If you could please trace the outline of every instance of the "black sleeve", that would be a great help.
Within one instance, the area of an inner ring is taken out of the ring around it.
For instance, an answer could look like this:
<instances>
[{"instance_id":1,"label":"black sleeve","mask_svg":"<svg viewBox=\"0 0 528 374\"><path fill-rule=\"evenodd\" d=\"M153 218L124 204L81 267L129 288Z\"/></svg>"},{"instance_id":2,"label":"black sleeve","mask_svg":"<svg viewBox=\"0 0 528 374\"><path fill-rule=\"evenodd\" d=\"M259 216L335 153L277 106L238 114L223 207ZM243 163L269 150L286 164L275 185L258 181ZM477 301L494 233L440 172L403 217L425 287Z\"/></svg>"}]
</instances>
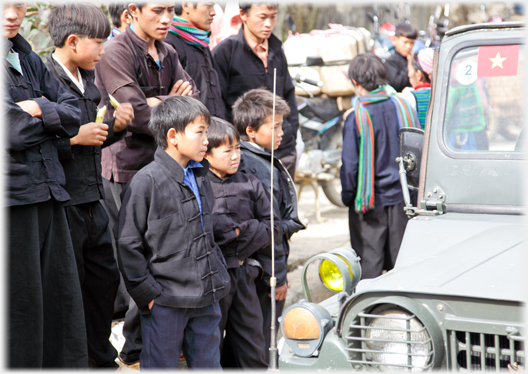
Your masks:
<instances>
[{"instance_id":1,"label":"black sleeve","mask_svg":"<svg viewBox=\"0 0 528 374\"><path fill-rule=\"evenodd\" d=\"M388 84L392 86L397 92L401 92L405 87L410 86L407 69L406 66L402 67L395 59L388 58L385 63L386 71L386 76Z\"/></svg>"},{"instance_id":2,"label":"black sleeve","mask_svg":"<svg viewBox=\"0 0 528 374\"><path fill-rule=\"evenodd\" d=\"M224 40L215 47L212 52L213 60L214 67L218 75L222 97L225 106L226 112L226 119L232 123L232 111L230 107L226 104L228 101L228 90L230 78L229 75L229 69L230 57L228 53L230 42L229 40Z\"/></svg>"},{"instance_id":3,"label":"black sleeve","mask_svg":"<svg viewBox=\"0 0 528 374\"><path fill-rule=\"evenodd\" d=\"M288 103L289 108L290 106L290 113L287 119L291 126L294 139L296 139L299 126L297 103L295 95L295 87L293 83L287 67L287 61L283 51L281 49L281 55L283 70L283 75L285 80L284 85L284 98Z\"/></svg>"},{"instance_id":4,"label":"black sleeve","mask_svg":"<svg viewBox=\"0 0 528 374\"><path fill-rule=\"evenodd\" d=\"M115 121L115 117L110 119L103 122L108 125L108 135L106 139L103 143L101 147L103 148L107 147L116 142L124 138L127 133L127 128L125 127L121 132L115 133L114 134L113 127Z\"/></svg>"}]
</instances>

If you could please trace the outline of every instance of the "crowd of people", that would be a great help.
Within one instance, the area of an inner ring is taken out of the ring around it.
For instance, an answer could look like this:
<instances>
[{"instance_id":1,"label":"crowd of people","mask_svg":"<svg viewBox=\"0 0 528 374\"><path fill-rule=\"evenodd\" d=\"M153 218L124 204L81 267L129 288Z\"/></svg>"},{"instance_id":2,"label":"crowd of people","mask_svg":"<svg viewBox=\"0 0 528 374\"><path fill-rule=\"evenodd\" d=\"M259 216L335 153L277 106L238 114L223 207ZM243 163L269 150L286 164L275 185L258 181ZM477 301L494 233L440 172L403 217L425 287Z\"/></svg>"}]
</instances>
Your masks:
<instances>
[{"instance_id":1,"label":"crowd of people","mask_svg":"<svg viewBox=\"0 0 528 374\"><path fill-rule=\"evenodd\" d=\"M280 40L272 34L277 17L277 3L239 3L239 29L210 49L211 29L216 12L214 3L146 3L110 4L109 9L114 28L99 6L81 3L65 3L54 6L47 22L55 48L44 63L18 31L28 9L25 3L4 4L5 71L8 172L8 347L9 368L118 368L117 352L109 340L117 292L122 278L130 298L123 331L126 342L118 358L127 365L139 361L141 369L178 367L181 352L191 368L268 368L272 326L271 289L275 285L276 315L281 316L288 289L287 272L290 237L306 227L298 217L295 185L296 145L299 124L295 93ZM352 246L361 257L364 277L372 278L393 267L406 224L397 166L393 161L398 153L398 128L423 127L431 81L432 49L410 54L417 33L413 27L404 23L396 29L396 55L384 64L375 55L361 54L351 61L348 74L354 86L353 109L345 114L343 158L341 173L343 202L350 207L349 222Z\"/></svg>"}]
</instances>

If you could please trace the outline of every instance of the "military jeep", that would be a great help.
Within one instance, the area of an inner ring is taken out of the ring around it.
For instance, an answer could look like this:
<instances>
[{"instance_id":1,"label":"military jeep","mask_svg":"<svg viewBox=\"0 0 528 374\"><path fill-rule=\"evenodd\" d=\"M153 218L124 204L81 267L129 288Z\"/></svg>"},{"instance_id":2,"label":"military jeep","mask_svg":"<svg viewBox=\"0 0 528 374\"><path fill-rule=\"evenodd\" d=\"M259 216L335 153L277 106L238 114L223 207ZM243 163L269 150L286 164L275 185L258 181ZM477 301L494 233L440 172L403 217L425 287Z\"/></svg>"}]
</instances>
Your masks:
<instances>
[{"instance_id":1,"label":"military jeep","mask_svg":"<svg viewBox=\"0 0 528 374\"><path fill-rule=\"evenodd\" d=\"M361 280L360 260L351 248L341 248L312 257L302 271L305 299L287 309L280 320L283 337L279 343L279 369L311 370L423 371L437 369L455 371L489 371L518 370L525 368L523 282L524 270L523 199L524 102L524 25L517 22L506 22L461 26L448 31L434 56L431 101L424 131L404 128L400 134L400 173L409 221L394 269L374 279ZM320 281L337 294L319 304L312 303L305 274L308 265L319 263ZM418 191L413 204L408 193L409 189Z\"/></svg>"}]
</instances>

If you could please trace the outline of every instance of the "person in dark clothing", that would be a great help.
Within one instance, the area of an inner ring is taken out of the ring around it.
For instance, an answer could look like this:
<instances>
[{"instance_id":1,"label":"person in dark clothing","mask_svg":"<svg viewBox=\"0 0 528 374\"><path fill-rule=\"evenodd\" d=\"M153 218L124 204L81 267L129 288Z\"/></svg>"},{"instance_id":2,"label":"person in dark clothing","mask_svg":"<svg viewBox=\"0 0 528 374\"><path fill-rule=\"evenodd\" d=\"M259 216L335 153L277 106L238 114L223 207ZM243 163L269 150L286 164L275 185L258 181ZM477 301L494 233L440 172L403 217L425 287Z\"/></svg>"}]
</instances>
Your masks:
<instances>
[{"instance_id":1,"label":"person in dark clothing","mask_svg":"<svg viewBox=\"0 0 528 374\"><path fill-rule=\"evenodd\" d=\"M242 138L246 140L241 142L241 161L239 170L244 173L256 176L263 185L266 192L271 200L271 154L264 149L278 149L283 135L282 126L283 118L289 114L289 108L287 102L276 95L275 100L275 124L273 120L273 94L266 89L255 89L247 92L236 101L233 107L233 115L236 127ZM287 279L289 246L288 241L293 234L306 227L300 222L297 213L297 199L293 180L279 159L273 158L274 175L273 188L273 210L280 218L279 234L275 237L274 250L274 261L276 284L276 313L277 319L282 314L288 287ZM271 308L270 279L272 275L272 246L268 245L257 252L256 259L263 265L264 276L256 281L256 285L263 317L263 328L265 339L266 355L266 363L269 364L269 350L271 339ZM271 131L274 127L274 138Z\"/></svg>"},{"instance_id":2,"label":"person in dark clothing","mask_svg":"<svg viewBox=\"0 0 528 374\"><path fill-rule=\"evenodd\" d=\"M119 273L112 245L107 214L99 200L104 198L101 171L101 149L124 137L126 133L126 126L133 118L133 107L128 103L123 103L115 110L115 117L104 123L96 123L97 109L101 96L93 81L94 77L93 69L103 52L103 42L110 32L110 25L104 13L93 4L60 4L52 10L49 19L49 31L55 46L56 50L48 55L46 64L49 70L62 86L78 98L81 111L81 126L77 135L70 140L70 144L59 143L60 160L66 176L66 191L71 195L71 200L64 204L74 249L83 297L88 344L89 366L94 367L119 367L116 362L117 352L109 340L114 309L114 302L119 282Z\"/></svg>"},{"instance_id":3,"label":"person in dark clothing","mask_svg":"<svg viewBox=\"0 0 528 374\"><path fill-rule=\"evenodd\" d=\"M220 368L220 331L218 326L221 318L219 300L227 294L230 287L227 266L221 251L214 241L212 213L213 200L210 182L207 176L208 162L203 159L207 149L207 130L210 120L210 115L206 107L196 99L185 97L170 97L153 109L149 127L158 145L154 161L138 172L127 185L123 193L123 202L114 231L117 242L119 266L129 292L140 310L143 345L140 357L140 369L177 368L182 348L188 366L192 368Z\"/></svg>"},{"instance_id":4,"label":"person in dark clothing","mask_svg":"<svg viewBox=\"0 0 528 374\"><path fill-rule=\"evenodd\" d=\"M393 87L397 92L401 92L406 87L412 87L409 81L408 74L408 67L409 61L412 61L413 56L412 49L417 38L418 34L416 28L409 24L405 23L397 25L393 42L395 49L395 53L390 56L385 62L386 72L386 79L389 85Z\"/></svg>"},{"instance_id":5,"label":"person in dark clothing","mask_svg":"<svg viewBox=\"0 0 528 374\"><path fill-rule=\"evenodd\" d=\"M213 60L209 46L211 24L216 14L214 8L214 3L187 3L176 3L175 12L170 30L165 42L171 45L178 52L178 56L181 64L185 70L191 77L200 91L200 100L208 109L212 115L225 119L225 107L222 98L219 78L214 66Z\"/></svg>"},{"instance_id":6,"label":"person in dark clothing","mask_svg":"<svg viewBox=\"0 0 528 374\"><path fill-rule=\"evenodd\" d=\"M104 182L112 192L112 196L107 196L103 205L108 206L107 212L118 211L121 205L121 193L126 183L143 167L150 163L153 159L156 148L155 142L148 127L152 107L160 103L162 99L175 95L189 95L198 99L200 93L193 81L183 68L179 61L177 52L169 45L163 42L167 35L174 13L174 5L165 3L131 3L128 8L132 17L132 23L127 27L127 31L106 42L105 48L106 52L102 57L95 70L95 82L102 95L101 105L107 105L106 118L112 118L114 110L109 103L108 93L113 95L118 101L131 103L134 109L134 120L128 125L126 137L103 149L102 158L102 175L108 182ZM123 331L126 341L119 357L126 363L138 362L141 345L140 319L136 306L132 299L125 318ZM109 215L111 228L116 221L116 217Z\"/></svg>"},{"instance_id":7,"label":"person in dark clothing","mask_svg":"<svg viewBox=\"0 0 528 374\"><path fill-rule=\"evenodd\" d=\"M383 269L391 270L395 263L408 219L404 211L403 195L400 183L398 165L394 160L399 156L399 143L398 130L403 127L420 127L416 114L404 100L397 96L393 88L386 85L385 68L382 62L376 55L363 54L355 57L350 63L349 74L357 94L352 103L353 112L346 117L343 133L342 165L340 171L343 203L349 207L349 226L352 247L361 258L363 280L381 275Z\"/></svg>"},{"instance_id":8,"label":"person in dark clothing","mask_svg":"<svg viewBox=\"0 0 528 374\"><path fill-rule=\"evenodd\" d=\"M276 78L276 94L286 100L290 109L289 115L285 116L283 126L284 135L281 145L276 152L276 156L282 161L294 179L297 155L295 147L298 128L298 113L294 87L287 66L287 62L280 40L272 34L277 15L278 4L258 4L240 3L240 16L243 22L238 35L234 35L221 42L213 49L213 55L220 81L222 96L226 110L226 119L233 124L232 106L241 95L250 90L264 87L273 93L274 68L277 69Z\"/></svg>"},{"instance_id":9,"label":"person in dark clothing","mask_svg":"<svg viewBox=\"0 0 528 374\"><path fill-rule=\"evenodd\" d=\"M60 86L59 82L51 75L38 55L31 50L31 46L18 32L27 10L25 3L3 5L4 67L4 103L6 144L7 188L6 192L8 251L8 310L7 329L8 333L6 365L10 368L80 368L88 366L88 359L82 297L72 244L62 203L71 198L65 189L65 177L53 139L60 135L66 144L79 130L81 115L77 99Z\"/></svg>"},{"instance_id":10,"label":"person in dark clothing","mask_svg":"<svg viewBox=\"0 0 528 374\"><path fill-rule=\"evenodd\" d=\"M262 267L255 257L255 252L271 243L270 201L262 185L255 176L237 172L240 160L240 137L236 129L226 121L213 117L208 132L209 143L206 158L209 163L209 172L214 200L213 209L214 237L226 260L231 281L231 287L228 295L220 300L222 315L220 326L221 335L225 332L225 337L221 346L222 368L232 367L257 369L267 367L265 355L266 349L262 327L263 321L255 285L255 280L261 272ZM279 217L274 216L275 235L278 235Z\"/></svg>"}]
</instances>

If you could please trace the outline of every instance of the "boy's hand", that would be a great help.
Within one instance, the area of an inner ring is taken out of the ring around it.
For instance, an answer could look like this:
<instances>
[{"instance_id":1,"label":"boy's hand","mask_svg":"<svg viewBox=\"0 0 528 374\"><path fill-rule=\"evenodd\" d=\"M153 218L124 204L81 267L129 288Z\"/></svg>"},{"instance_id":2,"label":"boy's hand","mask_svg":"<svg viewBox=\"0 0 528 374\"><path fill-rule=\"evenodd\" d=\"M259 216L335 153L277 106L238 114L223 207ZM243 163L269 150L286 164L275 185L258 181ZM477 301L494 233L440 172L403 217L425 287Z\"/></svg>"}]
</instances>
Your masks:
<instances>
[{"instance_id":1,"label":"boy's hand","mask_svg":"<svg viewBox=\"0 0 528 374\"><path fill-rule=\"evenodd\" d=\"M147 100L147 104L151 107L155 107L161 103L162 101L159 99L155 97L150 97L145 100Z\"/></svg>"},{"instance_id":2,"label":"boy's hand","mask_svg":"<svg viewBox=\"0 0 528 374\"><path fill-rule=\"evenodd\" d=\"M92 122L81 126L77 135L70 139L70 145L85 145L89 146L102 145L108 135L108 125L101 123L96 123Z\"/></svg>"},{"instance_id":3,"label":"boy's hand","mask_svg":"<svg viewBox=\"0 0 528 374\"><path fill-rule=\"evenodd\" d=\"M154 303L154 299L150 302L149 301L148 308L149 306L149 310L151 310Z\"/></svg>"},{"instance_id":4,"label":"boy's hand","mask_svg":"<svg viewBox=\"0 0 528 374\"><path fill-rule=\"evenodd\" d=\"M240 230L237 226L235 229L237 237L240 235Z\"/></svg>"},{"instance_id":5,"label":"boy's hand","mask_svg":"<svg viewBox=\"0 0 528 374\"><path fill-rule=\"evenodd\" d=\"M119 107L115 109L114 114L115 119L113 127L114 134L123 131L128 124L134 119L134 111L132 105L129 103L122 103Z\"/></svg>"},{"instance_id":6,"label":"boy's hand","mask_svg":"<svg viewBox=\"0 0 528 374\"><path fill-rule=\"evenodd\" d=\"M192 87L188 81L184 81L180 79L174 85L169 93L169 95L189 96L192 95Z\"/></svg>"},{"instance_id":7,"label":"boy's hand","mask_svg":"<svg viewBox=\"0 0 528 374\"><path fill-rule=\"evenodd\" d=\"M284 300L286 297L288 288L288 284L287 282L282 285L275 288L275 292L276 300L279 301ZM270 293L268 295L271 299L271 293Z\"/></svg>"},{"instance_id":8,"label":"boy's hand","mask_svg":"<svg viewBox=\"0 0 528 374\"><path fill-rule=\"evenodd\" d=\"M36 101L32 100L24 100L26 101L17 102L17 106L18 104L22 109L24 111L28 113L33 117L42 119L42 112L40 107Z\"/></svg>"}]
</instances>

